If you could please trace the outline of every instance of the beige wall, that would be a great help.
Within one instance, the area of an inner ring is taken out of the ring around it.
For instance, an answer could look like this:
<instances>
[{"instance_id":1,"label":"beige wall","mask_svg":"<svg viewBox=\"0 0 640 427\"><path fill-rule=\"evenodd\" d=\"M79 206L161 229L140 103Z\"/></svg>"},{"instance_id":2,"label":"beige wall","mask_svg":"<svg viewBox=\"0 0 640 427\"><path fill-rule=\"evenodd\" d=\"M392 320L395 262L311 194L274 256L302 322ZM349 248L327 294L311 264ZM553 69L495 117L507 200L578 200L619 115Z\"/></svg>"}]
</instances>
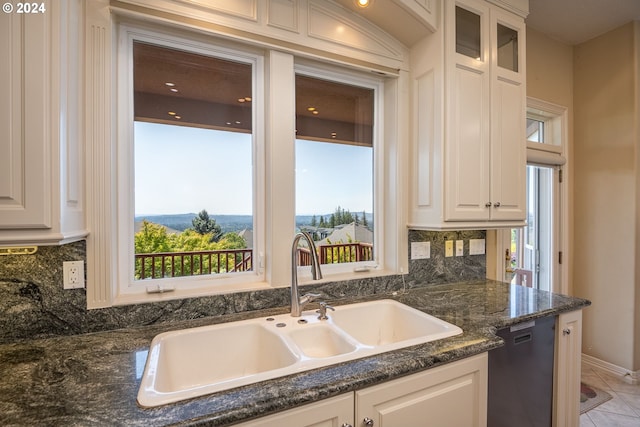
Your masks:
<instances>
[{"instance_id":1,"label":"beige wall","mask_svg":"<svg viewBox=\"0 0 640 427\"><path fill-rule=\"evenodd\" d=\"M590 299L594 304L584 312L583 353L631 370L640 370L640 359L636 356L639 337L636 328L638 306L636 302L637 278L636 270L637 220L636 206L640 197L637 191L638 171L636 165L636 152L639 145L636 125L638 121L636 52L634 24L628 24L599 37L574 47L574 94L575 142L573 154L574 174L574 238L573 243L574 267L573 282L575 295Z\"/></svg>"},{"instance_id":2,"label":"beige wall","mask_svg":"<svg viewBox=\"0 0 640 427\"><path fill-rule=\"evenodd\" d=\"M640 97L639 81L640 23L631 23L578 46L569 46L553 40L532 29L527 29L527 95L569 108L568 172L569 176L569 282L571 294L589 299L594 303L584 313L583 353L632 371L640 370L640 263L636 255L640 253L640 171L637 166L640 162Z\"/></svg>"}]
</instances>

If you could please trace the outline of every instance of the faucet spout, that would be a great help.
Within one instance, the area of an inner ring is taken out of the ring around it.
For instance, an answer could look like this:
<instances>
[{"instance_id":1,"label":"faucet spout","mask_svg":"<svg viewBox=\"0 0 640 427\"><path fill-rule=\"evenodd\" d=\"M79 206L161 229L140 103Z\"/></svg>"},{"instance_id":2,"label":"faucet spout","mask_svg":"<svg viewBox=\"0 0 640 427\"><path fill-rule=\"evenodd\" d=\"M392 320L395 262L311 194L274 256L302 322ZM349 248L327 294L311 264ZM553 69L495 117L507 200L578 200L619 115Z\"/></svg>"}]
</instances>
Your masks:
<instances>
[{"instance_id":1,"label":"faucet spout","mask_svg":"<svg viewBox=\"0 0 640 427\"><path fill-rule=\"evenodd\" d=\"M310 252L312 277L314 281L322 279L322 274L315 245L311 236L306 232L297 233L294 238L292 246L292 260L291 289L291 317L300 317L305 305L321 295L310 293L300 297L298 291L297 264L297 250L300 239L306 239Z\"/></svg>"}]
</instances>

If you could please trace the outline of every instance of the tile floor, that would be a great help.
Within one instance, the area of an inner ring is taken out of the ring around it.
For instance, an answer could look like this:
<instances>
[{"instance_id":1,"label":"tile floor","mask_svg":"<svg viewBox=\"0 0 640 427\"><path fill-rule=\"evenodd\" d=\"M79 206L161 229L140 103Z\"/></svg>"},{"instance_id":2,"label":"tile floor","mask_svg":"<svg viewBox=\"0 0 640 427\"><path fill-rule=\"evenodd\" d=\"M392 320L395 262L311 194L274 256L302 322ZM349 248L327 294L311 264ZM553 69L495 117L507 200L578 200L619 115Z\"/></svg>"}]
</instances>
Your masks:
<instances>
[{"instance_id":1,"label":"tile floor","mask_svg":"<svg viewBox=\"0 0 640 427\"><path fill-rule=\"evenodd\" d=\"M580 427L640 427L640 385L630 385L617 376L596 368L587 367L583 365L582 372L582 380L586 383L602 389L613 395L612 399L580 416Z\"/></svg>"}]
</instances>

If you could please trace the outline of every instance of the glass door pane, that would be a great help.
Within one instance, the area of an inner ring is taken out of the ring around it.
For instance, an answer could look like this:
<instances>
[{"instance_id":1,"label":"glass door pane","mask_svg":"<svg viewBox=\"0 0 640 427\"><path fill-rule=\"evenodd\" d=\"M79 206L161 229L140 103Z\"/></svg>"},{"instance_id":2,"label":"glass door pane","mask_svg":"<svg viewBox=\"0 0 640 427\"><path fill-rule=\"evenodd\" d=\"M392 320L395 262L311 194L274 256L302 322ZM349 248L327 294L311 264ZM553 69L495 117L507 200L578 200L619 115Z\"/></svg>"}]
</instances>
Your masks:
<instances>
[{"instance_id":1,"label":"glass door pane","mask_svg":"<svg viewBox=\"0 0 640 427\"><path fill-rule=\"evenodd\" d=\"M556 205L554 197L554 176L555 172L553 168L528 165L527 170L527 226L521 229L512 229L511 234L510 261L507 266L514 272L512 282L524 284L539 289L551 291L553 287L554 267L554 222ZM530 283L523 283L523 277L530 278Z\"/></svg>"}]
</instances>

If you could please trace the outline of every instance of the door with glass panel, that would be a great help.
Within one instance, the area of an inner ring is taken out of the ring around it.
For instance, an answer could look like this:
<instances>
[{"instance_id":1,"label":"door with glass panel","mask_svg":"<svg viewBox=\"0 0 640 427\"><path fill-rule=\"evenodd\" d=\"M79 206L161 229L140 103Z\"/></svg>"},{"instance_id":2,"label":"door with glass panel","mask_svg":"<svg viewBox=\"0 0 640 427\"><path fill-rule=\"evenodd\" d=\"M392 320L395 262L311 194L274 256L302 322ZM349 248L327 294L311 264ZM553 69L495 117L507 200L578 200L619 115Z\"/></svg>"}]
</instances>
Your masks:
<instances>
[{"instance_id":1,"label":"door with glass panel","mask_svg":"<svg viewBox=\"0 0 640 427\"><path fill-rule=\"evenodd\" d=\"M530 159L526 171L527 199L527 226L519 229L512 229L510 235L510 245L506 252L507 259L505 273L507 280L530 287L550 291L559 290L561 256L560 245L560 184L562 177L561 166L555 165L533 164ZM545 135L547 121L534 118L527 118L527 139L529 143L535 143L544 144L549 142L551 135Z\"/></svg>"}]
</instances>

